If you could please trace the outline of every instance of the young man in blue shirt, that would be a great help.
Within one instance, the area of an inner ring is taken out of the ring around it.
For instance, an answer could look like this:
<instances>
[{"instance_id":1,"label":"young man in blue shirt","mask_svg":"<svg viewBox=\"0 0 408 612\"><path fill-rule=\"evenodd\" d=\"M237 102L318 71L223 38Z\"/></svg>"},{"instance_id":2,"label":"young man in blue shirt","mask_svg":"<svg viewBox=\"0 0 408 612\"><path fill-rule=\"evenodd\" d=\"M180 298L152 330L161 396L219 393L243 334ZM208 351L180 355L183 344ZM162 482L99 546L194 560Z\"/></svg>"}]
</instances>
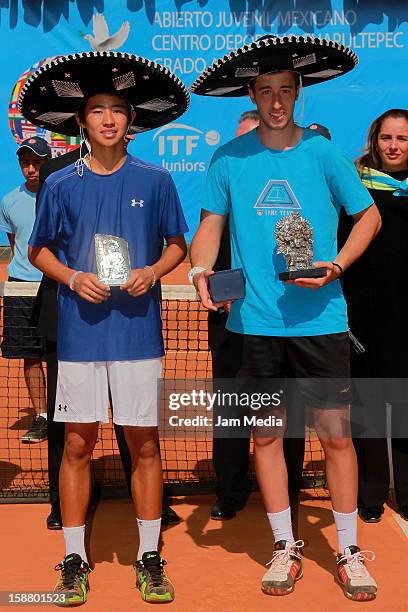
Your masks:
<instances>
[{"instance_id":1,"label":"young man in blue shirt","mask_svg":"<svg viewBox=\"0 0 408 612\"><path fill-rule=\"evenodd\" d=\"M29 238L34 224L36 195L39 188L39 172L41 167L51 156L50 146L43 138L32 137L23 141L17 150L18 160L25 182L3 197L0 204L0 228L7 233L11 248L12 258L8 268L8 280L19 282L39 282L43 275L29 262L27 251ZM25 443L37 443L47 439L47 421L45 379L42 361L44 354L44 343L42 338L38 335L31 322L34 304L34 297L4 297L4 308L3 338L1 349L3 357L13 359L23 359L24 367L24 375L29 394L35 413L30 427L20 440Z\"/></svg>"},{"instance_id":2,"label":"young man in blue shirt","mask_svg":"<svg viewBox=\"0 0 408 612\"><path fill-rule=\"evenodd\" d=\"M258 129L228 143L215 152L208 174L202 205L202 221L191 246L192 269L190 275L206 308L215 311L218 307L210 299L208 281L216 258L225 217L229 213L233 268L242 268L246 279L246 297L232 304L227 326L233 341L239 341L243 344L240 377L257 380L263 391L271 387L270 379L297 378L306 402L313 410L314 424L325 452L326 468L338 538L337 571L344 593L349 599L367 601L375 598L377 588L364 563L367 558L357 545L357 467L352 441L347 432L349 420L349 351L346 307L338 278L363 252L380 228L380 216L368 193L362 186L351 162L329 141L297 126L293 117L295 103L300 91L300 74L305 85L336 76L351 69L356 60L353 53L330 42L292 37L281 39L269 36L216 62L191 86L195 93L220 96L244 95L249 76L249 96L259 111L260 123ZM256 473L275 540L275 546L269 568L262 580L262 592L271 595L286 595L294 590L295 582L303 575L300 551L303 541L294 542L281 433L264 427L254 433ZM283 283L277 276L286 268L284 259L278 252L274 234L277 221L293 211L302 213L314 229L314 265L327 269L326 276L319 278L301 278ZM344 247L338 254L336 236L339 211L342 205L354 219L354 227ZM284 416L281 408L277 416Z\"/></svg>"},{"instance_id":3,"label":"young man in blue shirt","mask_svg":"<svg viewBox=\"0 0 408 612\"><path fill-rule=\"evenodd\" d=\"M59 567L62 573L55 590L71 606L86 601L89 569L84 544L85 521L90 489L90 457L97 438L99 422L108 421L108 397L111 392L114 422L123 426L132 461L132 489L140 540L136 564L137 585L144 600L153 603L174 600L174 588L164 572L158 549L161 519L162 473L157 444L158 406L157 392L164 349L161 322L159 279L178 265L185 258L186 246L183 235L187 228L173 181L167 171L126 154L125 136L132 123L146 129L165 123L182 114L188 104L188 94L178 79L152 62L125 54L95 54L68 56L41 73L23 97L22 109L34 106L42 121L64 118L60 131L68 134L78 129L71 120L75 109L75 121L88 141L89 154L47 178L41 192L37 218L30 241L30 260L48 276L59 282L59 327L57 347L59 362L55 419L65 422L65 448L60 473L60 494L66 555ZM127 240L132 269L127 283L111 288L96 275L95 234L107 234ZM77 95L69 109L58 99L48 100L47 112L40 108L42 87L51 87L63 99L69 90ZM58 259L48 248L53 242L58 246ZM162 255L159 246L163 237L168 247Z\"/></svg>"}]
</instances>

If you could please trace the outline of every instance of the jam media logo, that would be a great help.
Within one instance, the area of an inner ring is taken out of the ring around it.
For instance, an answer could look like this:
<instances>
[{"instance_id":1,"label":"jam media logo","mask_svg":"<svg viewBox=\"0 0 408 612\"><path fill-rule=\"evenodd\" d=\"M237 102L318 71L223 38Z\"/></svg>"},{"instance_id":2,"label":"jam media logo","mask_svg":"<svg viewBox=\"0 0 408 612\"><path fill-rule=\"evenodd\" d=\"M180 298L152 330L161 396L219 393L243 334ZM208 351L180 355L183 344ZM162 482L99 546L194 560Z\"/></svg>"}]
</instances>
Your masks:
<instances>
[{"instance_id":1,"label":"jam media logo","mask_svg":"<svg viewBox=\"0 0 408 612\"><path fill-rule=\"evenodd\" d=\"M279 211L294 210L301 210L300 204L288 182L285 180L271 180L267 183L254 206L258 213L258 215L262 215L264 210L269 211L270 215L273 210L275 215L278 209Z\"/></svg>"},{"instance_id":2,"label":"jam media logo","mask_svg":"<svg viewBox=\"0 0 408 612\"><path fill-rule=\"evenodd\" d=\"M208 153L204 148L217 146L220 142L221 138L219 132L215 130L210 130L206 132L192 126L178 123L175 123L164 126L155 133L153 140L157 142L158 149L158 153L161 158L161 165L168 170L172 172L206 172L206 162L202 159L196 160L197 156L202 156L208 157Z\"/></svg>"}]
</instances>

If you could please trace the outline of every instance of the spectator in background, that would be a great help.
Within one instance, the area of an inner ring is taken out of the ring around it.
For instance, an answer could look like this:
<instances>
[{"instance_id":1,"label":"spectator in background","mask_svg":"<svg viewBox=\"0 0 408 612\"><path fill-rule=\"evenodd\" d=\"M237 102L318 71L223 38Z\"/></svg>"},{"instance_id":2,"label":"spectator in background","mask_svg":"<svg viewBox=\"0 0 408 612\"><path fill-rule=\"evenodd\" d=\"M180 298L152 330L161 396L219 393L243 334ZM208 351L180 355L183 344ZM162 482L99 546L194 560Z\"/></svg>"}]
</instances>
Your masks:
<instances>
[{"instance_id":1,"label":"spectator in background","mask_svg":"<svg viewBox=\"0 0 408 612\"><path fill-rule=\"evenodd\" d=\"M235 137L238 137L245 134L254 129L258 127L259 123L259 115L258 111L254 110L250 110L242 113L238 121L238 125L236 130Z\"/></svg>"},{"instance_id":2,"label":"spectator in background","mask_svg":"<svg viewBox=\"0 0 408 612\"><path fill-rule=\"evenodd\" d=\"M37 331L45 340L45 357L47 365L47 382L48 460L49 496L50 497L51 511L46 520L47 528L53 530L62 530L62 524L59 493L59 473L64 447L64 423L54 422L54 414L58 368L57 353L57 329L58 325L57 296L58 283L43 274L34 308L33 317L33 323L37 325ZM49 160L41 167L39 176L40 188L37 195L37 200L40 193L41 187L47 177L54 172L74 163L79 157L79 148L66 154Z\"/></svg>"},{"instance_id":3,"label":"spectator in background","mask_svg":"<svg viewBox=\"0 0 408 612\"><path fill-rule=\"evenodd\" d=\"M407 321L408 299L404 284L408 254L408 109L390 109L373 121L369 130L366 151L357 161L357 167L363 183L368 189L380 212L382 219L382 229L359 260L344 274L344 290L349 312L350 328L365 349L362 354L352 353L351 372L354 378L363 379L408 378L408 328ZM390 481L386 425L386 401L391 403L392 430L391 439L393 470L396 499L401 517L408 521L408 422L405 397L399 398L395 390L389 388L387 397L371 383L363 386L352 405L352 420L356 422L354 442L358 461L358 508L360 518L369 523L379 522L388 496ZM344 242L348 234L347 220L343 219L339 241Z\"/></svg>"},{"instance_id":4,"label":"spectator in background","mask_svg":"<svg viewBox=\"0 0 408 612\"><path fill-rule=\"evenodd\" d=\"M215 520L227 520L235 517L236 511L244 508L251 491L251 484L248 476L250 437L224 438L213 437L213 463L216 479L216 491L217 499L211 510L211 518ZM225 326L229 314L222 309L216 312L208 311L208 341L211 352L213 379L235 378L241 364L241 355L235 350L231 349L228 335ZM222 234L218 256L213 271L231 269L231 253L229 224L226 223ZM259 123L259 115L256 110L244 111L239 118L235 136L238 137L256 128Z\"/></svg>"},{"instance_id":5,"label":"spectator in background","mask_svg":"<svg viewBox=\"0 0 408 612\"><path fill-rule=\"evenodd\" d=\"M28 241L34 224L36 195L39 188L39 172L41 167L52 154L46 141L38 137L33 137L23 141L17 152L18 159L25 182L3 197L0 206L0 229L6 231L10 242L12 258L8 268L8 280L21 282L40 281L42 275L28 260ZM31 402L35 412L29 430L22 436L21 441L27 443L37 443L47 439L47 421L45 379L42 361L44 351L43 340L36 332L31 323L34 297L4 297L4 321L2 349L2 356L8 359L24 359L24 375Z\"/></svg>"}]
</instances>

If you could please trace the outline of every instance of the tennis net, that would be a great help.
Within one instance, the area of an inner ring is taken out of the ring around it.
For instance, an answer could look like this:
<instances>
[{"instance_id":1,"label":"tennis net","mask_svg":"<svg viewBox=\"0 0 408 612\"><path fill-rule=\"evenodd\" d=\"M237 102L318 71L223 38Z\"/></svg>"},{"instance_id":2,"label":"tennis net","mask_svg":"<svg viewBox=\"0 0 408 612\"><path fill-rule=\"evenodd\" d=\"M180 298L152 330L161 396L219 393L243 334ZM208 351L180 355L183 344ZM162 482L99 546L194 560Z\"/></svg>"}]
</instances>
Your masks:
<instances>
[{"instance_id":1,"label":"tennis net","mask_svg":"<svg viewBox=\"0 0 408 612\"><path fill-rule=\"evenodd\" d=\"M47 443L23 444L21 438L30 425L34 413L33 402L41 401L41 384L37 381L38 390L30 393L27 385L36 386L32 381L27 380L23 359L0 357L0 502L43 500L48 492ZM191 286L177 285L164 285L162 289L163 298L162 313L166 353L163 376L167 379L181 380L210 379L212 374L211 359L207 338L207 313L196 299L195 291ZM192 434L190 429L188 435L167 436L159 440L165 481L173 494L210 492L214 487L214 473L212 465L212 437ZM126 494L126 482L114 429L111 424L103 424L100 429L93 456L92 469L95 486L102 488L105 498ZM12 319L18 329L18 310L21 306L20 298L35 298L38 288L38 283L1 282L0 287L0 318L1 330L5 330L4 315ZM305 487L319 487L324 484L323 453L313 430L307 429L303 481ZM255 475L251 467L251 479ZM24 330L27 337L31 331Z\"/></svg>"}]
</instances>

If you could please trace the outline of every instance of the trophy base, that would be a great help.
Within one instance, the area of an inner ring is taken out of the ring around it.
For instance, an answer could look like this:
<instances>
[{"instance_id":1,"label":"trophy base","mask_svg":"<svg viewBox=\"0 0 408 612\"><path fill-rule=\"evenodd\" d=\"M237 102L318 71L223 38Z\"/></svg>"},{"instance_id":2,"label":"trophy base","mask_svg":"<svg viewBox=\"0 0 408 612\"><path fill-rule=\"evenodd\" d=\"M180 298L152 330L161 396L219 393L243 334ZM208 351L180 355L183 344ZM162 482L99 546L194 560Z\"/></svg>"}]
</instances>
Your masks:
<instances>
[{"instance_id":1,"label":"trophy base","mask_svg":"<svg viewBox=\"0 0 408 612\"><path fill-rule=\"evenodd\" d=\"M321 278L327 276L327 269L323 267L318 268L314 268L283 272L278 274L279 280L284 281L289 280L293 280L301 278Z\"/></svg>"},{"instance_id":2,"label":"trophy base","mask_svg":"<svg viewBox=\"0 0 408 612\"><path fill-rule=\"evenodd\" d=\"M124 285L129 279L129 275L127 278L117 279L113 279L101 277L98 276L98 280L103 283L111 287L118 287Z\"/></svg>"}]
</instances>

